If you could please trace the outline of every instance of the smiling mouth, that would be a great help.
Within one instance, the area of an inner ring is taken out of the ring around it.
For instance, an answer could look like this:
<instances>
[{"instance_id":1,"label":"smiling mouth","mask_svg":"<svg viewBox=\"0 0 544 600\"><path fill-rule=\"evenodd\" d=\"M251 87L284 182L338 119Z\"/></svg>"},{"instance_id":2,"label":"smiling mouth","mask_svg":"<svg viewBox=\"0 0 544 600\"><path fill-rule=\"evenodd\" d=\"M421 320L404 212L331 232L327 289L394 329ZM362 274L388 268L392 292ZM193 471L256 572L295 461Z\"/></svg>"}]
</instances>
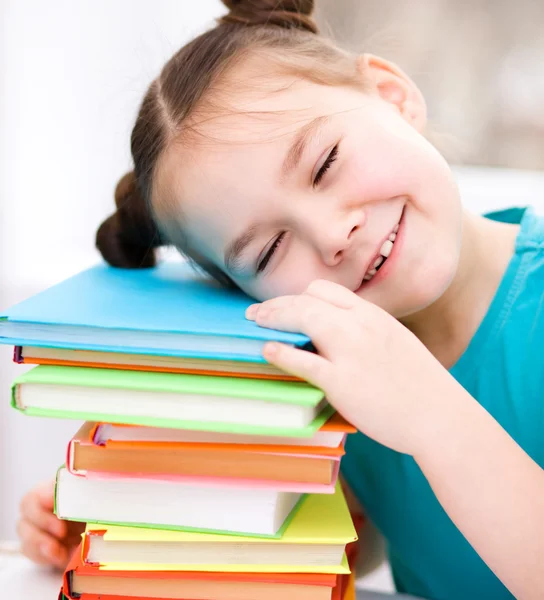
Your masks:
<instances>
[{"instance_id":1,"label":"smiling mouth","mask_svg":"<svg viewBox=\"0 0 544 600\"><path fill-rule=\"evenodd\" d=\"M382 244L378 252L370 263L369 267L363 278L361 286L371 281L379 270L384 266L392 252L404 213L404 207L398 222L392 229L385 240Z\"/></svg>"}]
</instances>

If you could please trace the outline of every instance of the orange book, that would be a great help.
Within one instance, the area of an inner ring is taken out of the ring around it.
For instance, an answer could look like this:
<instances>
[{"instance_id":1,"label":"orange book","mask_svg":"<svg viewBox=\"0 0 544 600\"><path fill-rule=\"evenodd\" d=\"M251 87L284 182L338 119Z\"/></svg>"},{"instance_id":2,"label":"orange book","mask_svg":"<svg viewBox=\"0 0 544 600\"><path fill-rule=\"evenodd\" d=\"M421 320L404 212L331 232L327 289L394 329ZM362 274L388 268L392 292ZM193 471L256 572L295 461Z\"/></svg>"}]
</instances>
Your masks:
<instances>
[{"instance_id":1,"label":"orange book","mask_svg":"<svg viewBox=\"0 0 544 600\"><path fill-rule=\"evenodd\" d=\"M339 430L340 443L335 447L309 446L289 444L235 443L237 436L194 432L176 432L172 434L190 439L216 439L216 442L147 440L137 441L111 440L101 437L101 426L112 427L91 422L85 423L75 435L68 446L67 465L73 474L100 473L120 473L127 475L210 477L219 477L261 480L264 472L269 480L327 485L332 483L336 475L340 458L345 453L344 446L346 431L353 428L338 418L332 418L330 426L324 425L322 429L326 431ZM150 435L164 436L164 432L154 430Z\"/></svg>"},{"instance_id":2,"label":"orange book","mask_svg":"<svg viewBox=\"0 0 544 600\"><path fill-rule=\"evenodd\" d=\"M289 482L327 484L332 482L339 457L309 455L283 454L266 451L249 452L246 448L235 449L213 444L203 444L196 448L193 444L178 444L172 443L160 444L138 443L120 445L115 443L99 446L88 442L89 433L94 424L88 422L81 427L69 444L67 465L73 474L85 474L89 472L144 476L179 476L235 478L262 480L264 473L269 480Z\"/></svg>"},{"instance_id":3,"label":"orange book","mask_svg":"<svg viewBox=\"0 0 544 600\"><path fill-rule=\"evenodd\" d=\"M97 423L88 431L88 441L96 445L132 448L136 443L144 445L149 448L161 445L176 444L187 448L200 449L212 445L216 448L254 452L266 452L284 454L314 454L320 456L343 456L345 436L357 432L356 428L346 421L339 413L335 412L329 418L311 438L297 438L247 435L216 432L194 431L140 426L131 424Z\"/></svg>"},{"instance_id":4,"label":"orange book","mask_svg":"<svg viewBox=\"0 0 544 600\"><path fill-rule=\"evenodd\" d=\"M277 574L169 571L118 571L102 570L98 567L82 564L81 546L76 549L64 574L63 583L63 593L66 598L86 600L102 600L128 598L163 600L190 598L194 600L276 600L339 600L344 597L339 595L346 587L346 577L328 574L282 573Z\"/></svg>"},{"instance_id":5,"label":"orange book","mask_svg":"<svg viewBox=\"0 0 544 600\"><path fill-rule=\"evenodd\" d=\"M219 376L283 380L288 381L300 381L300 379L282 371L274 366L266 363L255 363L249 362L167 356L119 353L88 350L77 350L49 347L23 346L16 346L14 352L14 361L21 364L73 366L130 370L140 370L160 372L193 374Z\"/></svg>"}]
</instances>

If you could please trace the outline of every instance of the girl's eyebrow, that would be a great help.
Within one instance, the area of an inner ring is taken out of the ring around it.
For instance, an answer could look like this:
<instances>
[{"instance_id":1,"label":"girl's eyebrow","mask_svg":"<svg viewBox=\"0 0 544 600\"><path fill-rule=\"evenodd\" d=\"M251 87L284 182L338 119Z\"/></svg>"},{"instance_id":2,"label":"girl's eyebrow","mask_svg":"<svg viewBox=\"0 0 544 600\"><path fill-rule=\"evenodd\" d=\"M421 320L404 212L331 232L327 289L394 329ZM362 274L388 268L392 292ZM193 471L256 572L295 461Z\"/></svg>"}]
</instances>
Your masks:
<instances>
[{"instance_id":1,"label":"girl's eyebrow","mask_svg":"<svg viewBox=\"0 0 544 600\"><path fill-rule=\"evenodd\" d=\"M329 116L321 116L314 119L299 129L287 153L281 169L281 179L283 180L287 178L293 170L297 168L303 155L311 140L316 137L320 130L329 120Z\"/></svg>"},{"instance_id":2,"label":"girl's eyebrow","mask_svg":"<svg viewBox=\"0 0 544 600\"><path fill-rule=\"evenodd\" d=\"M241 270L239 263L240 256L247 246L252 243L255 238L257 230L257 225L251 225L240 235L227 246L224 255L224 262L226 268L230 273L235 274Z\"/></svg>"}]
</instances>

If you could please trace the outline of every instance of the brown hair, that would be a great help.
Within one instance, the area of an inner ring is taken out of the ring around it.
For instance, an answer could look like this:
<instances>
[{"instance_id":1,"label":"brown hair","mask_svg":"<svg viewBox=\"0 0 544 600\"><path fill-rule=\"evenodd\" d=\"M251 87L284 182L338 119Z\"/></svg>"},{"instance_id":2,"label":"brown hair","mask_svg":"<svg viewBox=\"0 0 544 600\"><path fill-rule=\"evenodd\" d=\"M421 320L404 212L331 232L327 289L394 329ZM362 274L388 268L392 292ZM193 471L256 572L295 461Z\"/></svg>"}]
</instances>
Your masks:
<instances>
[{"instance_id":1,"label":"brown hair","mask_svg":"<svg viewBox=\"0 0 544 600\"><path fill-rule=\"evenodd\" d=\"M355 58L318 35L318 28L311 17L315 0L222 0L231 11L220 19L217 26L196 38L176 53L164 67L158 78L152 82L143 100L131 137L131 149L135 170L124 176L116 189L115 198L117 211L100 226L96 240L97 246L105 259L113 266L132 268L149 267L155 265L155 248L168 243L172 244L210 273L225 282L229 280L216 267L195 254L185 242L179 223L179 207L170 207L157 191L155 177L159 160L171 142L190 130L189 117L193 116L197 107L201 110L206 92L222 78L235 61L253 52L262 51L284 71L326 85L352 85L359 82ZM171 218L164 218L169 211Z\"/></svg>"}]
</instances>

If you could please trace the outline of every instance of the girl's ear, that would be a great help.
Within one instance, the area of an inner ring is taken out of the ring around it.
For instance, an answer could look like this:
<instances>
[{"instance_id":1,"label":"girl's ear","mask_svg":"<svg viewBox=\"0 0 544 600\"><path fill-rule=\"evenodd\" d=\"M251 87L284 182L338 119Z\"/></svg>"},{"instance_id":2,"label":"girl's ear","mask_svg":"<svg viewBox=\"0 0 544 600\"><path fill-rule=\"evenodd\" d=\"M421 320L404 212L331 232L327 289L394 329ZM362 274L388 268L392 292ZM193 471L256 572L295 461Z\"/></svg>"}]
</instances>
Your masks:
<instances>
[{"instance_id":1,"label":"girl's ear","mask_svg":"<svg viewBox=\"0 0 544 600\"><path fill-rule=\"evenodd\" d=\"M380 96L385 101L395 106L403 118L411 124L420 134L424 131L427 121L426 103L421 92L414 82L396 65L384 59L371 54L363 54L357 58L358 70L367 87L370 86L370 91Z\"/></svg>"}]
</instances>

